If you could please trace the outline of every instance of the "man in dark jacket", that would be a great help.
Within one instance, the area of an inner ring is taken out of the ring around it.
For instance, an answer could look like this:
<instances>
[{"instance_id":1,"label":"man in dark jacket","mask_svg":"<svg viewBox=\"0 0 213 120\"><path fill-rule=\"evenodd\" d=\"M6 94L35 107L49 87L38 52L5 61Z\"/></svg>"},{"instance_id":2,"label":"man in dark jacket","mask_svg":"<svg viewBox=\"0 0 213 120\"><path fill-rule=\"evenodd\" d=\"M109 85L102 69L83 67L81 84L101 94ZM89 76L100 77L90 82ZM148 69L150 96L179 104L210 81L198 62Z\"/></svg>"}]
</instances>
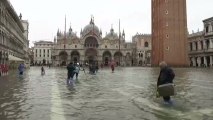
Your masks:
<instances>
[{"instance_id":1,"label":"man in dark jacket","mask_svg":"<svg viewBox=\"0 0 213 120\"><path fill-rule=\"evenodd\" d=\"M73 78L74 74L75 67L71 61L70 63L67 67L68 72L67 77L68 81L70 78Z\"/></svg>"},{"instance_id":2,"label":"man in dark jacket","mask_svg":"<svg viewBox=\"0 0 213 120\"><path fill-rule=\"evenodd\" d=\"M160 69L160 74L158 78L157 85L157 86L169 83L173 83L173 78L174 80L175 75L173 71L170 67L167 66L166 62L162 61L164 62L162 62L159 64L161 71ZM164 101L166 102L170 102L170 96L163 96Z\"/></svg>"}]
</instances>

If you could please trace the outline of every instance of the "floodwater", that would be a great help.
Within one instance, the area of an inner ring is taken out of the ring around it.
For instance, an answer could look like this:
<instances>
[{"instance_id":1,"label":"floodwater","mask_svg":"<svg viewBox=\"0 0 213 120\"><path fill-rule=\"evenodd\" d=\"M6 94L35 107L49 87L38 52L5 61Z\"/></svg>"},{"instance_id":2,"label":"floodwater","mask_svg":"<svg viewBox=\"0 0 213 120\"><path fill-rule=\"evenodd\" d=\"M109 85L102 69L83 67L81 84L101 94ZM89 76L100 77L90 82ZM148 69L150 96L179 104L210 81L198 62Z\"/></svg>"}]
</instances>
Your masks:
<instances>
[{"instance_id":1,"label":"floodwater","mask_svg":"<svg viewBox=\"0 0 213 120\"><path fill-rule=\"evenodd\" d=\"M87 73L81 72L74 88L70 87L66 85L66 77L67 73L66 68L46 68L46 75L41 76L40 67L31 67L30 70L25 71L24 76L18 76L17 72L13 71L9 76L0 78L0 120L213 120L213 69L180 68L174 69L176 76L174 81L176 85L176 95L172 97L173 105L164 105L162 98L156 98L156 82L159 72L159 68L142 68L138 67L132 68L116 68L114 73L111 73L110 69L99 70L98 75L91 75Z\"/></svg>"}]
</instances>

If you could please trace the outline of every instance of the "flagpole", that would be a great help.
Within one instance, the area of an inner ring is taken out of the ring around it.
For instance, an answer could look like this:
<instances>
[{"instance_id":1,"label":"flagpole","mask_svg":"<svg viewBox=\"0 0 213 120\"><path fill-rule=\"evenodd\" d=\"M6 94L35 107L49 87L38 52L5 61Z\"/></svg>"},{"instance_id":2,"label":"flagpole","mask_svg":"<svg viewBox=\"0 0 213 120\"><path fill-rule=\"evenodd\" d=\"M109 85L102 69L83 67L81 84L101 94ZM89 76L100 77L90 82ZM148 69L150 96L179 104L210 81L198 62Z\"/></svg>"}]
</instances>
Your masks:
<instances>
[{"instance_id":1,"label":"flagpole","mask_svg":"<svg viewBox=\"0 0 213 120\"><path fill-rule=\"evenodd\" d=\"M92 18L93 30L93 37L94 35L94 16L92 14Z\"/></svg>"},{"instance_id":2,"label":"flagpole","mask_svg":"<svg viewBox=\"0 0 213 120\"><path fill-rule=\"evenodd\" d=\"M64 51L65 49L66 45L65 47L66 41L66 14L65 16L65 34L64 38L65 36L64 41Z\"/></svg>"},{"instance_id":3,"label":"flagpole","mask_svg":"<svg viewBox=\"0 0 213 120\"><path fill-rule=\"evenodd\" d=\"M120 65L120 56L121 58L120 51L120 18L119 21L119 67Z\"/></svg>"}]
</instances>

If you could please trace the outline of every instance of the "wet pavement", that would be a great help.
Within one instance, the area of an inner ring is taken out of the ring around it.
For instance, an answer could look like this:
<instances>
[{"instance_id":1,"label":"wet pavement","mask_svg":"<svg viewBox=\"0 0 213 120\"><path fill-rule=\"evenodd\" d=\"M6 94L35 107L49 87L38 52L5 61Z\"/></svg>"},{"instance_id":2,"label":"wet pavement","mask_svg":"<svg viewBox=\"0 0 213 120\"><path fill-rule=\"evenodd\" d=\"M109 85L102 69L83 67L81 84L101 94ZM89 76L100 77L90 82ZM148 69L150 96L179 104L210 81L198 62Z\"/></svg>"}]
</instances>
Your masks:
<instances>
[{"instance_id":1,"label":"wet pavement","mask_svg":"<svg viewBox=\"0 0 213 120\"><path fill-rule=\"evenodd\" d=\"M46 75L41 76L40 67L31 67L31 69L24 72L26 73L20 78L16 72L11 72L9 76L0 78L0 120L213 120L213 69L180 68L174 69L176 75L175 80L177 96L172 97L173 105L165 105L161 98L156 98L156 82L159 72L159 68L116 68L115 73L111 73L110 69L104 69L99 71L97 75L91 75L87 73L81 72L78 80L73 88L66 85L66 78L67 72L65 68L46 68Z\"/></svg>"}]
</instances>

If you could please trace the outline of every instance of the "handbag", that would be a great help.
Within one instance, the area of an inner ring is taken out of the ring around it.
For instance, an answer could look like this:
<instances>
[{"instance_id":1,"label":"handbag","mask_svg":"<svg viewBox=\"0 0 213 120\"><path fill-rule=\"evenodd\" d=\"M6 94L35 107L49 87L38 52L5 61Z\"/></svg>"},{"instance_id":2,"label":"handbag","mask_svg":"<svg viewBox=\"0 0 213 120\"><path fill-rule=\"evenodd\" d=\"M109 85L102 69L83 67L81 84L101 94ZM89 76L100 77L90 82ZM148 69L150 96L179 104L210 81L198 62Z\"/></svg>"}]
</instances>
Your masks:
<instances>
[{"instance_id":1,"label":"handbag","mask_svg":"<svg viewBox=\"0 0 213 120\"><path fill-rule=\"evenodd\" d=\"M157 90L159 94L159 96L164 96L162 97L167 96L174 96L175 94L174 84L172 83L166 83L168 84L159 85Z\"/></svg>"}]
</instances>

